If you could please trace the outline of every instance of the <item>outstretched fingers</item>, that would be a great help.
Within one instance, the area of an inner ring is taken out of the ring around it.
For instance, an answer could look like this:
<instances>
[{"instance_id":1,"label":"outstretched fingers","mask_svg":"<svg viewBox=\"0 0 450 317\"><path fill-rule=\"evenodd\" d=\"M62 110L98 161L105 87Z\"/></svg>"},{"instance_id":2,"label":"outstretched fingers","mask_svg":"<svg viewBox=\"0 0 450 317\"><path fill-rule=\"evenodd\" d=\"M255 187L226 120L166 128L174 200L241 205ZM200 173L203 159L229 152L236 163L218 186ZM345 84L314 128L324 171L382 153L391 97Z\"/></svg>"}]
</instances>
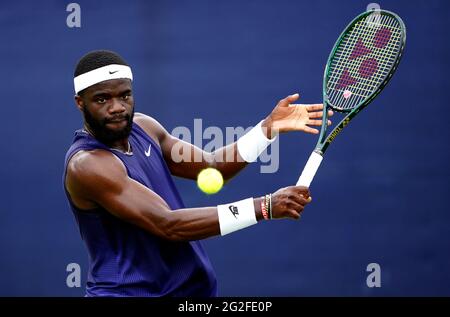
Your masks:
<instances>
[{"instance_id":1,"label":"outstretched fingers","mask_svg":"<svg viewBox=\"0 0 450 317\"><path fill-rule=\"evenodd\" d=\"M279 101L277 106L282 107L287 107L292 103L298 100L299 99L299 95L300 94L296 93L295 94L288 96L285 98Z\"/></svg>"},{"instance_id":2,"label":"outstretched fingers","mask_svg":"<svg viewBox=\"0 0 450 317\"><path fill-rule=\"evenodd\" d=\"M306 126L304 126L303 129L304 132L312 134L318 134L319 132L319 130Z\"/></svg>"},{"instance_id":3,"label":"outstretched fingers","mask_svg":"<svg viewBox=\"0 0 450 317\"><path fill-rule=\"evenodd\" d=\"M321 118L323 115L323 111L317 111L313 112L309 112L309 118ZM334 112L332 110L328 110L328 117L329 117L333 116Z\"/></svg>"},{"instance_id":4,"label":"outstretched fingers","mask_svg":"<svg viewBox=\"0 0 450 317\"><path fill-rule=\"evenodd\" d=\"M309 125L316 126L321 126L323 121L321 120L308 120L307 124ZM328 126L331 125L331 121L329 120L327 120L327 124Z\"/></svg>"},{"instance_id":5,"label":"outstretched fingers","mask_svg":"<svg viewBox=\"0 0 450 317\"><path fill-rule=\"evenodd\" d=\"M305 106L307 107L305 108L309 111L308 112L314 111L318 111L323 110L323 104L309 104Z\"/></svg>"}]
</instances>

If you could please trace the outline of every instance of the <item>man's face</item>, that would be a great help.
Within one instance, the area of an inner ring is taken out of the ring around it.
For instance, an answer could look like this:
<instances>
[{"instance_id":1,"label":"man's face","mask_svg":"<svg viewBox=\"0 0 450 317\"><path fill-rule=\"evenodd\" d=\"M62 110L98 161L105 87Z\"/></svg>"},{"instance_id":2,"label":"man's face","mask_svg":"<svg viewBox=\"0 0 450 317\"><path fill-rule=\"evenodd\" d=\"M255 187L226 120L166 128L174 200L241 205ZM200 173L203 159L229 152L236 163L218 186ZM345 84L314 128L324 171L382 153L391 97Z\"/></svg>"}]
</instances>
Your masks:
<instances>
[{"instance_id":1,"label":"man's face","mask_svg":"<svg viewBox=\"0 0 450 317\"><path fill-rule=\"evenodd\" d=\"M76 96L76 101L78 106L83 112L86 125L98 140L108 145L114 142L122 139L128 137L131 131L134 113L134 104L131 86L131 81L127 79L115 79L99 83L88 88L82 93L82 96Z\"/></svg>"}]
</instances>

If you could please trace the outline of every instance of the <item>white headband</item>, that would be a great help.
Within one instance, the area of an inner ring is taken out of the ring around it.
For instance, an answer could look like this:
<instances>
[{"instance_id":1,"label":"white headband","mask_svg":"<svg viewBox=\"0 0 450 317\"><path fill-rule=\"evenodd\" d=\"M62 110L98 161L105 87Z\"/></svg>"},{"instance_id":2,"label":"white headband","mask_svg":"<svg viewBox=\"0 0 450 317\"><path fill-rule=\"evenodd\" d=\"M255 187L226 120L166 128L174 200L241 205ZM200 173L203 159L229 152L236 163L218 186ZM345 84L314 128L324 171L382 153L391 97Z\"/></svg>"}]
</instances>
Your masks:
<instances>
[{"instance_id":1,"label":"white headband","mask_svg":"<svg viewBox=\"0 0 450 317\"><path fill-rule=\"evenodd\" d=\"M74 78L74 83L75 93L77 93L84 89L103 81L114 79L118 79L125 78L132 80L133 78L130 66L115 64L105 66L101 67L80 75Z\"/></svg>"}]
</instances>

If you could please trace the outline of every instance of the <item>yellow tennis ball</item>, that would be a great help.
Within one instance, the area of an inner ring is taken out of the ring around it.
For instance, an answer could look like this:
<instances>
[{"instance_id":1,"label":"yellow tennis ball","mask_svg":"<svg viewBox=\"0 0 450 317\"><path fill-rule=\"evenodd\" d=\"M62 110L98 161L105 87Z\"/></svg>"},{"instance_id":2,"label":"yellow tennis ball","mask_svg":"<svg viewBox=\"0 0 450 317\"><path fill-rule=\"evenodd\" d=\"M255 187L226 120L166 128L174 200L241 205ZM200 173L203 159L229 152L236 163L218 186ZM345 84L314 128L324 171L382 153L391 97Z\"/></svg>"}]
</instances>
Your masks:
<instances>
[{"instance_id":1,"label":"yellow tennis ball","mask_svg":"<svg viewBox=\"0 0 450 317\"><path fill-rule=\"evenodd\" d=\"M197 184L201 191L202 190L204 193L209 194L214 194L221 190L222 187L224 182L222 175L217 169L213 168L206 168L201 171L198 175L197 180Z\"/></svg>"}]
</instances>

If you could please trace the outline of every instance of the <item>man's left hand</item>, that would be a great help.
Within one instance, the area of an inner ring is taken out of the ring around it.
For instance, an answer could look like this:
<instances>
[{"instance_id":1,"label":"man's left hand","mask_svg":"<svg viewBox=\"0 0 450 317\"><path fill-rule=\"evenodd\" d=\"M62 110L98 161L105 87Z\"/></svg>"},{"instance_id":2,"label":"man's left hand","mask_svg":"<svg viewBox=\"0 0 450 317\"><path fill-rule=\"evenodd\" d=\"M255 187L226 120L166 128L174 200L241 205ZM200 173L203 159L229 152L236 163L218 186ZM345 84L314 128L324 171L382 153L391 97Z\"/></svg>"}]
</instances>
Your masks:
<instances>
[{"instance_id":1,"label":"man's left hand","mask_svg":"<svg viewBox=\"0 0 450 317\"><path fill-rule=\"evenodd\" d=\"M293 94L279 101L277 105L266 119L262 122L262 127L267 137L270 138L280 132L297 131L302 131L307 133L316 134L320 132L316 129L309 126L322 126L322 120L317 118L322 118L323 114L323 104L292 104L299 99L299 94ZM329 109L328 116L332 116L333 112ZM332 121L328 120L328 125L330 125Z\"/></svg>"}]
</instances>

